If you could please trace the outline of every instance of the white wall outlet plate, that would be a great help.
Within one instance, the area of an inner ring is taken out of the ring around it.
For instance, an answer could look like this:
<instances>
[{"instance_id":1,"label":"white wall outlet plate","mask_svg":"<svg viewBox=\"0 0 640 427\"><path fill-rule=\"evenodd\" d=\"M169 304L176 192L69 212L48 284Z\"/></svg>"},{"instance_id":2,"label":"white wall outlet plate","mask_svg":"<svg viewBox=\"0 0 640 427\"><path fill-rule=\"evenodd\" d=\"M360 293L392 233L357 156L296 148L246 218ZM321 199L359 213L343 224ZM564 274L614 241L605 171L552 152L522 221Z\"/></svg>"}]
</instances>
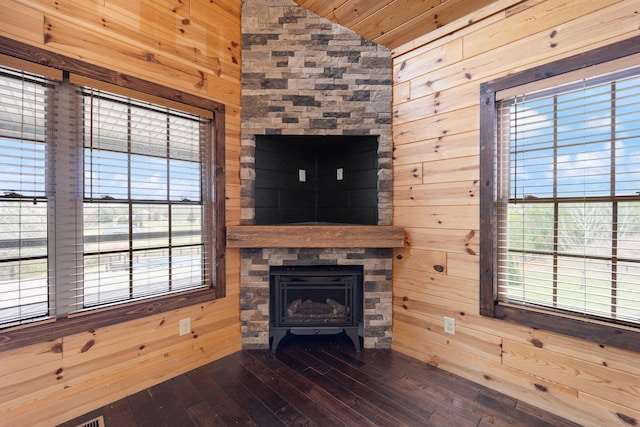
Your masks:
<instances>
[{"instance_id":1,"label":"white wall outlet plate","mask_svg":"<svg viewBox=\"0 0 640 427\"><path fill-rule=\"evenodd\" d=\"M336 179L339 181L344 179L344 172L343 168L338 168L336 172Z\"/></svg>"},{"instance_id":2,"label":"white wall outlet plate","mask_svg":"<svg viewBox=\"0 0 640 427\"><path fill-rule=\"evenodd\" d=\"M306 182L306 170L302 169L299 169L299 182Z\"/></svg>"},{"instance_id":3,"label":"white wall outlet plate","mask_svg":"<svg viewBox=\"0 0 640 427\"><path fill-rule=\"evenodd\" d=\"M191 332L190 318L184 318L186 319L181 319L179 322L179 336L190 334Z\"/></svg>"},{"instance_id":4,"label":"white wall outlet plate","mask_svg":"<svg viewBox=\"0 0 640 427\"><path fill-rule=\"evenodd\" d=\"M444 332L453 335L455 335L455 319L453 318L448 317L444 317Z\"/></svg>"}]
</instances>

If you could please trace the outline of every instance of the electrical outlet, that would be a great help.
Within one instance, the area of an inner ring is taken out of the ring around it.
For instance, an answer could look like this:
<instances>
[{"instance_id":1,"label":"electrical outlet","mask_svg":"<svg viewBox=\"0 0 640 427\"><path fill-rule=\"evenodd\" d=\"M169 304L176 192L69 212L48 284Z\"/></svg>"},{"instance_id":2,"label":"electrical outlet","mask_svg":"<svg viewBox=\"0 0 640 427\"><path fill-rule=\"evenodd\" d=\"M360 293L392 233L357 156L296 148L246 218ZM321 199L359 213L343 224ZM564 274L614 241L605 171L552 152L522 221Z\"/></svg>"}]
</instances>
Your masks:
<instances>
[{"instance_id":1,"label":"electrical outlet","mask_svg":"<svg viewBox=\"0 0 640 427\"><path fill-rule=\"evenodd\" d=\"M190 334L191 332L190 318L184 318L186 319L181 319L179 323L179 336Z\"/></svg>"},{"instance_id":2,"label":"electrical outlet","mask_svg":"<svg viewBox=\"0 0 640 427\"><path fill-rule=\"evenodd\" d=\"M299 169L299 182L306 182L306 170L304 169Z\"/></svg>"},{"instance_id":3,"label":"electrical outlet","mask_svg":"<svg viewBox=\"0 0 640 427\"><path fill-rule=\"evenodd\" d=\"M339 181L344 179L344 172L343 168L338 168L336 171L336 179Z\"/></svg>"},{"instance_id":4,"label":"electrical outlet","mask_svg":"<svg viewBox=\"0 0 640 427\"><path fill-rule=\"evenodd\" d=\"M455 319L453 318L448 317L444 317L444 332L453 335L455 335Z\"/></svg>"}]
</instances>

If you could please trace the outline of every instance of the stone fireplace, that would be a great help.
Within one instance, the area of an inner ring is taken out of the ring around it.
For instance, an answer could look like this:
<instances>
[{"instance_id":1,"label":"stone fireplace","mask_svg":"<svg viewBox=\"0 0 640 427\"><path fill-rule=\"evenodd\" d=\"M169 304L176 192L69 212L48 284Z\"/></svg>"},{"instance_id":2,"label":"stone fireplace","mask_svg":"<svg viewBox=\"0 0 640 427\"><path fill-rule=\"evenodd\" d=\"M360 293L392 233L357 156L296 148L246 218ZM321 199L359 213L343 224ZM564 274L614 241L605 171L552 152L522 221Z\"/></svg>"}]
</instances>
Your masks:
<instances>
[{"instance_id":1,"label":"stone fireplace","mask_svg":"<svg viewBox=\"0 0 640 427\"><path fill-rule=\"evenodd\" d=\"M391 103L392 99L391 54L389 50L364 39L347 29L317 16L290 0L244 0L242 14L243 45L242 50L242 83L241 224L234 232L251 238L228 238L231 246L241 247L241 312L243 349L269 348L269 268L275 266L344 265L361 266L363 271L363 319L360 333L364 348L387 348L391 347L392 298L391 285L392 247L398 245L368 241L366 236L392 232L392 169ZM256 137L272 138L293 136L326 137L367 137L377 139L377 171L375 215L371 215L377 223L365 229L341 226L328 230L322 227L303 228L307 236L290 228L256 224ZM276 242L263 236L281 235L283 239ZM293 239L286 241L287 234L293 235ZM255 242L263 240L268 242L263 245ZM365 240L360 246L354 242Z\"/></svg>"}]
</instances>

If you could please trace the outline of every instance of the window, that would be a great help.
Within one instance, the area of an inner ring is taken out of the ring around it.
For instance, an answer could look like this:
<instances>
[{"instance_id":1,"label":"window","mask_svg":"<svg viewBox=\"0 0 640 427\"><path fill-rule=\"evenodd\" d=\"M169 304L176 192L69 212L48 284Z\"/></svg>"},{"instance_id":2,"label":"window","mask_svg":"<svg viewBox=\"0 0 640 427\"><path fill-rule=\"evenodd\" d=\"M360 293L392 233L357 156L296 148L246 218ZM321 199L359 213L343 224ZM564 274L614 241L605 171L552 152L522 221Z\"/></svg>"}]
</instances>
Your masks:
<instances>
[{"instance_id":1,"label":"window","mask_svg":"<svg viewBox=\"0 0 640 427\"><path fill-rule=\"evenodd\" d=\"M82 329L87 329L86 314L101 313L101 325L105 324L103 309L121 306L131 312L130 304L153 300L153 313L163 300L167 310L221 296L220 234L221 204L213 197L221 190L214 173L219 150L214 142L219 133L215 115L220 109L209 101L199 102L205 107L213 104L216 111L122 88L83 77L4 57L9 66L0 66L0 329L46 320L47 324L84 317ZM198 99L182 93L181 98Z\"/></svg>"},{"instance_id":2,"label":"window","mask_svg":"<svg viewBox=\"0 0 640 427\"><path fill-rule=\"evenodd\" d=\"M569 333L591 335L574 329L580 328L592 330L605 324L631 335L640 329L640 152L640 59L622 54L623 59L613 59L595 66L571 69L572 58L549 67L563 72L546 79L536 80L537 73L525 73L483 86L483 100L491 99L492 112L485 115L481 125L495 130L490 137L485 128L483 140L483 178L491 177L493 193L484 188L481 225L483 245L482 256L481 314L520 320L533 325L557 329L553 324L561 319Z\"/></svg>"},{"instance_id":3,"label":"window","mask_svg":"<svg viewBox=\"0 0 640 427\"><path fill-rule=\"evenodd\" d=\"M40 318L49 314L48 293L48 247L47 243L49 202L46 185L46 124L47 119L46 102L53 83L44 77L11 69L0 69L0 325L15 325L26 319Z\"/></svg>"},{"instance_id":4,"label":"window","mask_svg":"<svg viewBox=\"0 0 640 427\"><path fill-rule=\"evenodd\" d=\"M207 207L203 195L207 193L202 172L206 170L210 139L208 119L147 102L142 102L84 86L80 91L83 102L83 149L84 179L83 228L84 232L83 293L78 295L78 306L85 308L208 286L206 236L204 214Z\"/></svg>"}]
</instances>

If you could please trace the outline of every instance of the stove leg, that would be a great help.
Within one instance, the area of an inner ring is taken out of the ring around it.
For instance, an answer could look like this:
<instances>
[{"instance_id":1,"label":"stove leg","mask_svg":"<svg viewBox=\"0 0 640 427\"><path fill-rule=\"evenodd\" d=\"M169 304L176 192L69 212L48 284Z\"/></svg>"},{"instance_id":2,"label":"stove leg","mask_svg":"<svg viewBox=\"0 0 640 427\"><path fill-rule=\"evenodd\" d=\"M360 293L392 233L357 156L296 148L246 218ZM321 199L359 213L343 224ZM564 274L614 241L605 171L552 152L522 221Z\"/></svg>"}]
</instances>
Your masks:
<instances>
[{"instance_id":1,"label":"stove leg","mask_svg":"<svg viewBox=\"0 0 640 427\"><path fill-rule=\"evenodd\" d=\"M351 339L354 344L356 351L357 352L361 352L361 349L360 338L357 331L357 328L352 328L348 329L345 329L346 335Z\"/></svg>"},{"instance_id":2,"label":"stove leg","mask_svg":"<svg viewBox=\"0 0 640 427\"><path fill-rule=\"evenodd\" d=\"M273 340L271 346L271 352L275 354L280 341L285 337L288 331L285 329L276 329L273 333Z\"/></svg>"}]
</instances>

